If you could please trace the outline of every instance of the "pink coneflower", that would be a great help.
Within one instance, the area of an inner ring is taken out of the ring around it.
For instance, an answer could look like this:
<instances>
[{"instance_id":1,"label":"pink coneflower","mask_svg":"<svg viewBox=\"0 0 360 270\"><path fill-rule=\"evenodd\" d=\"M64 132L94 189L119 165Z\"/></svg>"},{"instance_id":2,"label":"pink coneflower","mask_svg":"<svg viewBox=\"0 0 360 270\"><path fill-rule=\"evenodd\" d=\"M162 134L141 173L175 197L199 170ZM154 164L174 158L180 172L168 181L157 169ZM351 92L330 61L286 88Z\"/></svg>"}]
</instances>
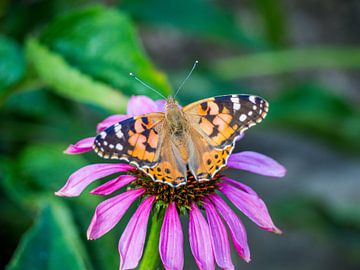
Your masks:
<instances>
[{"instance_id":1,"label":"pink coneflower","mask_svg":"<svg viewBox=\"0 0 360 270\"><path fill-rule=\"evenodd\" d=\"M71 197L79 196L84 189L94 181L115 174L115 178L92 190L90 194L103 195L108 195L127 185L129 190L104 201L98 205L87 232L88 239L96 239L102 236L112 229L121 219L134 200L141 199L140 204L127 225L119 241L120 269L132 269L137 267L143 253L149 217L154 205L165 210L159 238L159 253L165 269L183 269L184 261L183 240L183 232L180 220L180 215L189 215L188 233L191 250L199 269L215 269L215 262L221 269L234 269L231 257L229 239L227 229L230 233L230 237L237 252L246 262L250 262L250 255L245 228L239 218L222 197L224 196L249 218L261 228L274 233L280 233L279 229L273 224L265 204L251 188L237 181L228 178L223 175L224 171L216 175L211 181L197 182L190 173L186 184L175 189L165 184L153 182L150 178L129 164L103 163L86 166L80 169L71 175L64 187L59 190L55 195ZM255 152L247 151L233 154L228 161L227 167L251 172L262 175L273 177L283 177L286 172L285 168L271 158ZM109 126L125 119L129 116L164 110L164 100L154 101L144 96L131 97L128 106L128 115L112 115L97 125L97 132L102 131ZM92 150L94 137L81 140L75 144L68 147L64 152L70 154L78 154Z\"/></svg>"}]
</instances>

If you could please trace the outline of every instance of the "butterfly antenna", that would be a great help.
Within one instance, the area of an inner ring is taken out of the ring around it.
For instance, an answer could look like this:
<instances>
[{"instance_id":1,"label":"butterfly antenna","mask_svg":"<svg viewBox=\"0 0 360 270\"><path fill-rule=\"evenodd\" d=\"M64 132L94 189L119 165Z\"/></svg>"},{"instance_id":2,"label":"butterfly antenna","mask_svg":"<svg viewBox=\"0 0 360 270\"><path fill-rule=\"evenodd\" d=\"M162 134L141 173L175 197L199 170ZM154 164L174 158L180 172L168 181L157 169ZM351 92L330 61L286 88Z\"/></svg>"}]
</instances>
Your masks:
<instances>
[{"instance_id":1,"label":"butterfly antenna","mask_svg":"<svg viewBox=\"0 0 360 270\"><path fill-rule=\"evenodd\" d=\"M134 77L135 81L136 80L144 86L148 88L158 94L165 99L167 99L164 95L157 90L156 90L141 80L134 74L133 73L129 73L130 76Z\"/></svg>"},{"instance_id":2,"label":"butterfly antenna","mask_svg":"<svg viewBox=\"0 0 360 270\"><path fill-rule=\"evenodd\" d=\"M191 70L187 76L181 84L177 90L174 96L174 98L175 98L180 90L186 82L190 77L195 68L199 62L199 61L196 60Z\"/></svg>"}]
</instances>

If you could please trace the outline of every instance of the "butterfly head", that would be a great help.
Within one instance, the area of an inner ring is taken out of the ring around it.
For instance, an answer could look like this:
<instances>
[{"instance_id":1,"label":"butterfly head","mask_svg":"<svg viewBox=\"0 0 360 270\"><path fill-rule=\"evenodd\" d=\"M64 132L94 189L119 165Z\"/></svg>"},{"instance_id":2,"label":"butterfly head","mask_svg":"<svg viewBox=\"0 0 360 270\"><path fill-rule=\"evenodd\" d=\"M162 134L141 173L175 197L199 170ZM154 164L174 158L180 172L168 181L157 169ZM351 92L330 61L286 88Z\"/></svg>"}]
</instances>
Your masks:
<instances>
[{"instance_id":1,"label":"butterfly head","mask_svg":"<svg viewBox=\"0 0 360 270\"><path fill-rule=\"evenodd\" d=\"M179 105L177 101L171 96L169 96L166 101L165 108L166 110L177 109L179 108Z\"/></svg>"}]
</instances>

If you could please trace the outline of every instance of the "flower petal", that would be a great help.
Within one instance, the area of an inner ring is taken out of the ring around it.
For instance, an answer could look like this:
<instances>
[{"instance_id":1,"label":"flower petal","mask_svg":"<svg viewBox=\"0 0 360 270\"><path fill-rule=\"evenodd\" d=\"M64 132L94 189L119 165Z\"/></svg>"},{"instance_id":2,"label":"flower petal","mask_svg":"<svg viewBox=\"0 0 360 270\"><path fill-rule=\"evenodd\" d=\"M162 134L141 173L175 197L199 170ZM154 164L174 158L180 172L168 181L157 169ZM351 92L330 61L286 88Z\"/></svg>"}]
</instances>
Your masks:
<instances>
[{"instance_id":1,"label":"flower petal","mask_svg":"<svg viewBox=\"0 0 360 270\"><path fill-rule=\"evenodd\" d=\"M256 152L248 151L232 154L229 158L227 166L235 169L239 169L252 172L257 174L274 177L284 177L286 173L286 169L283 166L273 159L262 154Z\"/></svg>"},{"instance_id":2,"label":"flower petal","mask_svg":"<svg viewBox=\"0 0 360 270\"><path fill-rule=\"evenodd\" d=\"M67 149L63 151L65 152L63 153L70 154L79 154L90 151L94 148L92 148L95 137L90 137L81 140L74 144L69 145Z\"/></svg>"},{"instance_id":3,"label":"flower petal","mask_svg":"<svg viewBox=\"0 0 360 270\"><path fill-rule=\"evenodd\" d=\"M214 250L214 256L218 266L222 269L233 270L234 266L232 262L230 246L226 229L221 219L212 203L207 199L205 199L204 207L206 211L206 214L209 225L211 236L212 243Z\"/></svg>"},{"instance_id":4,"label":"flower petal","mask_svg":"<svg viewBox=\"0 0 360 270\"><path fill-rule=\"evenodd\" d=\"M89 165L82 168L73 173L69 178L66 183L59 191L55 192L55 195L60 196L70 197L74 197L80 195L83 190L91 183L96 180L115 173L121 172L125 172L133 170L134 168L133 166L126 164L92 164L94 165Z\"/></svg>"},{"instance_id":5,"label":"flower petal","mask_svg":"<svg viewBox=\"0 0 360 270\"><path fill-rule=\"evenodd\" d=\"M121 175L116 178L112 180L108 181L102 185L101 185L94 189L90 192L91 194L100 195L108 195L137 179L135 176L129 175Z\"/></svg>"},{"instance_id":6,"label":"flower petal","mask_svg":"<svg viewBox=\"0 0 360 270\"><path fill-rule=\"evenodd\" d=\"M120 220L132 203L136 199L144 193L145 189L141 188L137 188L120 194L104 201L97 206L96 210L88 229L87 234L88 239L91 240L97 239L112 229Z\"/></svg>"},{"instance_id":7,"label":"flower petal","mask_svg":"<svg viewBox=\"0 0 360 270\"><path fill-rule=\"evenodd\" d=\"M215 269L214 261L214 257L211 238L209 226L198 208L194 202L191 206L191 210L189 216L189 240L192 253L194 257L199 268L203 270L211 269Z\"/></svg>"},{"instance_id":8,"label":"flower petal","mask_svg":"<svg viewBox=\"0 0 360 270\"><path fill-rule=\"evenodd\" d=\"M265 204L252 189L248 187L243 184L238 185L236 181L229 179L225 178L224 180L226 183L222 183L220 189L233 204L241 211L261 228L275 233L280 234L281 232L273 223ZM238 188L228 184L227 183L230 183L237 186Z\"/></svg>"},{"instance_id":9,"label":"flower petal","mask_svg":"<svg viewBox=\"0 0 360 270\"><path fill-rule=\"evenodd\" d=\"M127 110L128 115L132 116L144 114L154 112L158 112L159 110L157 105L153 100L146 96L132 96L129 101L128 103Z\"/></svg>"},{"instance_id":10,"label":"flower petal","mask_svg":"<svg viewBox=\"0 0 360 270\"><path fill-rule=\"evenodd\" d=\"M179 270L183 269L184 262L183 239L183 234L180 219L174 202L169 204L169 205L166 211L163 223L160 234L159 247L159 251L161 259L166 270Z\"/></svg>"},{"instance_id":11,"label":"flower petal","mask_svg":"<svg viewBox=\"0 0 360 270\"><path fill-rule=\"evenodd\" d=\"M155 102L157 106L158 111L161 112L165 112L165 108L167 100L161 99L163 100L159 100L155 101Z\"/></svg>"},{"instance_id":12,"label":"flower petal","mask_svg":"<svg viewBox=\"0 0 360 270\"><path fill-rule=\"evenodd\" d=\"M97 131L98 133L115 124L124 120L128 119L131 116L119 114L115 114L108 117L99 123L98 123L97 127Z\"/></svg>"},{"instance_id":13,"label":"flower petal","mask_svg":"<svg viewBox=\"0 0 360 270\"><path fill-rule=\"evenodd\" d=\"M257 193L252 189L246 185L242 183L231 179L226 177L223 177L221 178L222 182L225 182L235 186L250 194L257 195Z\"/></svg>"},{"instance_id":14,"label":"flower petal","mask_svg":"<svg viewBox=\"0 0 360 270\"><path fill-rule=\"evenodd\" d=\"M118 248L120 255L120 269L132 269L136 268L142 256L146 235L149 216L155 196L150 196L143 201L137 209L131 218L126 227L120 239L119 243Z\"/></svg>"},{"instance_id":15,"label":"flower petal","mask_svg":"<svg viewBox=\"0 0 360 270\"><path fill-rule=\"evenodd\" d=\"M228 226L231 234L233 243L235 248L241 258L242 257L247 263L251 260L250 257L250 253L247 241L247 237L245 229L241 221L234 212L226 203L221 197L216 194L212 194L210 198L224 219Z\"/></svg>"}]
</instances>

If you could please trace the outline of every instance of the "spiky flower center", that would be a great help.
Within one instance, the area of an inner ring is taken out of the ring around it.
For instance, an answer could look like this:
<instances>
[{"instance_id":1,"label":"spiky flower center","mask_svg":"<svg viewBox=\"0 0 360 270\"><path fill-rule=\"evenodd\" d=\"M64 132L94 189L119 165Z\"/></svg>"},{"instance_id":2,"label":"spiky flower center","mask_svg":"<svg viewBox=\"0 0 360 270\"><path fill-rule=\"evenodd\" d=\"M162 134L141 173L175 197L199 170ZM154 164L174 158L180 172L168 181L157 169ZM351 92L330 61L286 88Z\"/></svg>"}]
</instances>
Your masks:
<instances>
[{"instance_id":1,"label":"spiky flower center","mask_svg":"<svg viewBox=\"0 0 360 270\"><path fill-rule=\"evenodd\" d=\"M212 180L208 181L204 181L198 182L192 174L188 174L187 179L187 183L176 188L174 188L168 185L163 183L155 182L141 172L137 172L138 180L132 183L136 186L141 187L145 189L145 195L152 195L156 197L156 201L166 204L173 202L180 208L184 207L187 208L194 202L201 204L202 200L210 194L215 192L218 188L218 183L221 176L220 174L216 175Z\"/></svg>"}]
</instances>

